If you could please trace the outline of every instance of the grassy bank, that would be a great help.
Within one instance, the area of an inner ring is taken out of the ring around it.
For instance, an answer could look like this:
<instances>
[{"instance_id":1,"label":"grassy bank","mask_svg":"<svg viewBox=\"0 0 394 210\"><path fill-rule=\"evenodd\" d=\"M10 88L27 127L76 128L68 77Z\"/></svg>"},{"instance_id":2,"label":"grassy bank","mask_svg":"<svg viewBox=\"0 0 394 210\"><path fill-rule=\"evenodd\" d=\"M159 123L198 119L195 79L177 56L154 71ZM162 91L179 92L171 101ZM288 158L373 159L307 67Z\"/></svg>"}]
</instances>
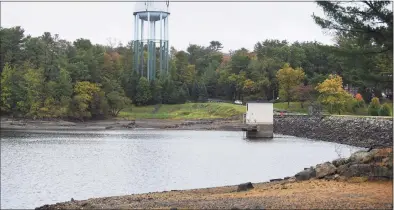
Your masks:
<instances>
[{"instance_id":1,"label":"grassy bank","mask_svg":"<svg viewBox=\"0 0 394 210\"><path fill-rule=\"evenodd\" d=\"M184 104L178 104L172 105L164 104L160 106L150 105L152 106L135 106L133 105L126 108L119 113L118 118L133 120L134 119L191 119L189 120L198 119L206 119L227 118L235 116L240 116L246 112L246 106L239 105L227 103L186 103ZM308 105L306 102L303 107L302 107L300 102L291 102L289 107L286 102L281 103L274 103L274 110L285 110L290 112L301 113L307 114L308 110ZM348 116L353 116L368 117L367 113L363 114L356 114L345 112L341 115ZM328 114L327 110L323 110L323 113Z\"/></svg>"},{"instance_id":2,"label":"grassy bank","mask_svg":"<svg viewBox=\"0 0 394 210\"><path fill-rule=\"evenodd\" d=\"M279 103L274 103L274 109L278 110L282 110L290 112L301 113L308 113L308 103L304 103L302 107L300 102L290 102L289 106L287 102L283 102ZM364 108L357 108L355 113L354 113L347 111L346 110L341 113L341 115L348 116L360 116L360 117L364 116L371 117L368 113L368 108L366 107L362 107ZM325 114L329 114L328 110L325 108L323 108L323 113ZM392 103L388 103L391 107L392 107ZM339 115L337 114L331 114L334 115ZM383 116L378 116L381 117L385 117Z\"/></svg>"},{"instance_id":3,"label":"grassy bank","mask_svg":"<svg viewBox=\"0 0 394 210\"><path fill-rule=\"evenodd\" d=\"M156 106L143 106L139 107L135 106L131 106L121 111L118 116L119 118L136 119L206 119L223 118L227 118L235 116L240 116L247 111L245 106L226 103L187 103L185 104L181 104L169 105L165 104L156 109Z\"/></svg>"},{"instance_id":4,"label":"grassy bank","mask_svg":"<svg viewBox=\"0 0 394 210\"><path fill-rule=\"evenodd\" d=\"M307 105L306 102L302 108L300 102L290 102L289 106L287 102L282 102L280 103L274 103L274 109L280 110L284 110L292 112L303 113L307 113L308 111Z\"/></svg>"}]
</instances>

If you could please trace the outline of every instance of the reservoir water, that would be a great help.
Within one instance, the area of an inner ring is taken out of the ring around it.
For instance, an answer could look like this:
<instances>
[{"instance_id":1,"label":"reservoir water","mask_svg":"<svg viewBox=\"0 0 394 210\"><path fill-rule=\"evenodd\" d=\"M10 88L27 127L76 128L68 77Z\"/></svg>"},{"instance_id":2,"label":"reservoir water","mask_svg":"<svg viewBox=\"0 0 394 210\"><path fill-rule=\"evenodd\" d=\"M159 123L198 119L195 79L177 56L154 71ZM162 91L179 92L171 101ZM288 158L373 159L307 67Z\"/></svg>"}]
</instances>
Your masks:
<instances>
[{"instance_id":1,"label":"reservoir water","mask_svg":"<svg viewBox=\"0 0 394 210\"><path fill-rule=\"evenodd\" d=\"M261 182L293 175L304 168L340 157L347 157L360 148L320 141L315 141L288 136L276 135L273 139L253 141L245 140L242 132L208 131L186 131L152 130L115 131L1 131L1 209L16 208L20 209L33 208L46 204L68 201L72 198L79 200L95 197L113 196L149 192L211 187L229 185L234 185L245 182Z\"/></svg>"}]
</instances>

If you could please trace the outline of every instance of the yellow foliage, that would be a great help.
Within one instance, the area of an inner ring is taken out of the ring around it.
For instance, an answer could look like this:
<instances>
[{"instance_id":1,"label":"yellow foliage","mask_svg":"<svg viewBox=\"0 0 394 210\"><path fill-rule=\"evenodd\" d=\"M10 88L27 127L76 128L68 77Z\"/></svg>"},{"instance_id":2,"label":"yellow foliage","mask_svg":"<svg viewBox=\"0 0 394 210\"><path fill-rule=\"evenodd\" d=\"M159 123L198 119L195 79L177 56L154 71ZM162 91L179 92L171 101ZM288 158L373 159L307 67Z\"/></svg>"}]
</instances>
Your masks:
<instances>
[{"instance_id":1,"label":"yellow foliage","mask_svg":"<svg viewBox=\"0 0 394 210\"><path fill-rule=\"evenodd\" d=\"M338 75L330 75L328 79L327 79L323 82L318 84L316 88L316 89L320 94L319 99L323 104L328 105L330 106L328 107L330 112L336 111L340 113L344 108L347 101L348 100L352 98L352 95L347 92L343 89L343 83L342 78Z\"/></svg>"},{"instance_id":2,"label":"yellow foliage","mask_svg":"<svg viewBox=\"0 0 394 210\"><path fill-rule=\"evenodd\" d=\"M245 80L243 89L248 92L250 92L254 91L255 87L255 82L249 79L248 79L246 80Z\"/></svg>"},{"instance_id":3,"label":"yellow foliage","mask_svg":"<svg viewBox=\"0 0 394 210\"><path fill-rule=\"evenodd\" d=\"M79 95L85 100L89 102L92 100L93 94L94 93L98 93L100 90L100 86L99 88L98 84L87 82L89 81L84 81L80 82L77 82L74 87L74 92L78 95Z\"/></svg>"},{"instance_id":4,"label":"yellow foliage","mask_svg":"<svg viewBox=\"0 0 394 210\"><path fill-rule=\"evenodd\" d=\"M302 68L298 68L294 69L287 63L277 72L276 76L279 82L279 87L280 97L286 100L286 101L290 101L292 98L292 90L297 86L304 80L305 76L305 74Z\"/></svg>"}]
</instances>

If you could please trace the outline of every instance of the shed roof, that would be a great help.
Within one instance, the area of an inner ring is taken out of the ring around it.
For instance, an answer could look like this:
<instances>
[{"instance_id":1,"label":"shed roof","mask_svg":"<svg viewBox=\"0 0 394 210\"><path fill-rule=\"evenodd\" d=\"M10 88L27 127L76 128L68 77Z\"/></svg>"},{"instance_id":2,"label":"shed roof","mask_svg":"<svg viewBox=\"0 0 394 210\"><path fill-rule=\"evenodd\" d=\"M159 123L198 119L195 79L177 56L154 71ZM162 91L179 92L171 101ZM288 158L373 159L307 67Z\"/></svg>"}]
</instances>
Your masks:
<instances>
[{"instance_id":1,"label":"shed roof","mask_svg":"<svg viewBox=\"0 0 394 210\"><path fill-rule=\"evenodd\" d=\"M255 100L253 101L249 101L245 102L248 104L249 103L271 103L272 105L273 102L266 100Z\"/></svg>"}]
</instances>

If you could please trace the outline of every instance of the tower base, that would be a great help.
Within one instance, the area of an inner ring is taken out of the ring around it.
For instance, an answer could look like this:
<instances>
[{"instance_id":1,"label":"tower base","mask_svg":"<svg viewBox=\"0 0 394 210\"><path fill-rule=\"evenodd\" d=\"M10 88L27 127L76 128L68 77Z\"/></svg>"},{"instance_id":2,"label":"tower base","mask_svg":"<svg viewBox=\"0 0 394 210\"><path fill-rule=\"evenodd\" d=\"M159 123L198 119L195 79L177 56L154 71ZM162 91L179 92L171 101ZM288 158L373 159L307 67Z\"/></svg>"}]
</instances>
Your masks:
<instances>
[{"instance_id":1,"label":"tower base","mask_svg":"<svg viewBox=\"0 0 394 210\"><path fill-rule=\"evenodd\" d=\"M248 125L244 128L242 130L246 131L246 138L252 139L259 138L273 138L273 124L257 124L252 125Z\"/></svg>"}]
</instances>

